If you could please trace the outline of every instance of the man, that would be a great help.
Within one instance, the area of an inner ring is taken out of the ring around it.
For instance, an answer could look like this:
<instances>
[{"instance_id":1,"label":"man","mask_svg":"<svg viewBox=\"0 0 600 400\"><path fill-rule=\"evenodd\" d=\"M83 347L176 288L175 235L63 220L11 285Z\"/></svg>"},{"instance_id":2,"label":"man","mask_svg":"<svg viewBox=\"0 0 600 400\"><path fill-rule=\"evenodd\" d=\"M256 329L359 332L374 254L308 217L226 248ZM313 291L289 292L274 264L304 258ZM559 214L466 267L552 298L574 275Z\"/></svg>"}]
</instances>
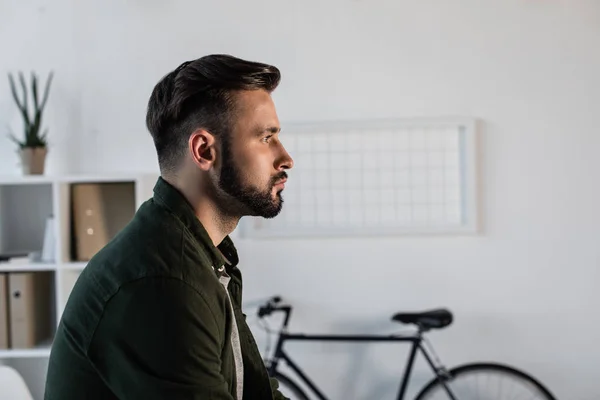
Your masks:
<instances>
[{"instance_id":1,"label":"man","mask_svg":"<svg viewBox=\"0 0 600 400\"><path fill-rule=\"evenodd\" d=\"M53 345L49 363L45 396L47 400L95 399L148 400L157 399L224 400L283 399L276 382L270 379L241 310L242 282L236 250L229 236L241 217L248 215L273 218L281 211L282 203L281 192L293 162L279 139L280 126L271 95L280 82L280 72L276 67L223 55L210 55L181 65L157 84L150 97L146 122L156 147L161 174L155 186L153 197L143 204L127 227L93 257L81 274L66 305Z\"/></svg>"}]
</instances>

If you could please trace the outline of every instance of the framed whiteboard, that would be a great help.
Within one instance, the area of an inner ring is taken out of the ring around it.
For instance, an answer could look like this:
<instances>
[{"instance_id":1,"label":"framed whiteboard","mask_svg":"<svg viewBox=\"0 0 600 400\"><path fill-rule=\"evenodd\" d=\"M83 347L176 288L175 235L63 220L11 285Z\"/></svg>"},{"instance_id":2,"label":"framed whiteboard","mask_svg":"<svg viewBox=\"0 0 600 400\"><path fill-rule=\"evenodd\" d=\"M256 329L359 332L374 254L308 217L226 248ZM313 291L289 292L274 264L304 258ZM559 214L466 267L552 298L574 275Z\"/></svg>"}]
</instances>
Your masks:
<instances>
[{"instance_id":1,"label":"framed whiteboard","mask_svg":"<svg viewBox=\"0 0 600 400\"><path fill-rule=\"evenodd\" d=\"M280 138L294 160L294 167L288 172L289 178L283 193L284 205L281 213L273 219L244 217L240 223L242 237L252 238L338 236L399 235L433 233L476 233L478 228L478 153L476 120L463 118L447 119L424 119L309 123L284 125Z\"/></svg>"}]
</instances>

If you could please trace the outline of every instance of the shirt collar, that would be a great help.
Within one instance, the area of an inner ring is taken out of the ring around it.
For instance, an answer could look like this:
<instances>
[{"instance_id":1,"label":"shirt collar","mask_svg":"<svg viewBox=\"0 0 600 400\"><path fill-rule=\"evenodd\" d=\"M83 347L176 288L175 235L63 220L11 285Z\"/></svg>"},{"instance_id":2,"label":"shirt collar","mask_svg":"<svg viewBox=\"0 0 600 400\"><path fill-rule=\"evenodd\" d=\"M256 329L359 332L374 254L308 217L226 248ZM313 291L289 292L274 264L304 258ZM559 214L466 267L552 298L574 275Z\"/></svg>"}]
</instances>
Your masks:
<instances>
[{"instance_id":1,"label":"shirt collar","mask_svg":"<svg viewBox=\"0 0 600 400\"><path fill-rule=\"evenodd\" d=\"M237 250L228 234L219 245L215 246L204 227L196 216L193 208L181 193L181 192L161 177L159 177L154 187L154 201L165 207L188 228L199 244L208 252L216 274L220 277L225 269L235 269L239 261Z\"/></svg>"}]
</instances>

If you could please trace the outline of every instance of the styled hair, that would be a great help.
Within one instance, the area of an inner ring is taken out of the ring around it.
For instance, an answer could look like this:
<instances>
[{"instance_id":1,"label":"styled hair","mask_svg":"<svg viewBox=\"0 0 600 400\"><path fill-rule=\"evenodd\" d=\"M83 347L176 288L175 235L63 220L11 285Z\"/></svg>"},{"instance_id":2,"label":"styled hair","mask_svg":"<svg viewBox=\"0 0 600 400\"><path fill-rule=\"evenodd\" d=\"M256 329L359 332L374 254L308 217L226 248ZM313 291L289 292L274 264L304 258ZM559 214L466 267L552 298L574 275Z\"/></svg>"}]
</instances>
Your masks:
<instances>
[{"instance_id":1,"label":"styled hair","mask_svg":"<svg viewBox=\"0 0 600 400\"><path fill-rule=\"evenodd\" d=\"M155 144L161 173L168 173L175 170L186 150L190 134L199 128L203 128L217 136L224 136L230 133L236 110L235 91L264 89L270 93L276 89L279 84L281 77L279 69L271 65L240 59L229 55L215 54L205 56L192 61L187 61L163 77L154 88L148 101L146 124Z\"/></svg>"}]
</instances>

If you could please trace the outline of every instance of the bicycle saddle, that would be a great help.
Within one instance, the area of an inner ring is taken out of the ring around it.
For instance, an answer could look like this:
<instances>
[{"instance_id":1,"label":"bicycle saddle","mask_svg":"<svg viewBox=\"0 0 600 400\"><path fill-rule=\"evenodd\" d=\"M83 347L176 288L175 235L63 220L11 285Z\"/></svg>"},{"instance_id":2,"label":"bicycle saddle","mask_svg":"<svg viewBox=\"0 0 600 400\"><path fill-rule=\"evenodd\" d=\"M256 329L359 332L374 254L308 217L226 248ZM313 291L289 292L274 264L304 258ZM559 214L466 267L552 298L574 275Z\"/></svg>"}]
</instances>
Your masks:
<instances>
[{"instance_id":1,"label":"bicycle saddle","mask_svg":"<svg viewBox=\"0 0 600 400\"><path fill-rule=\"evenodd\" d=\"M434 309L423 312L398 313L392 316L392 320L398 322L408 324L415 324L427 329L440 329L450 325L453 320L453 315L448 309Z\"/></svg>"}]
</instances>

